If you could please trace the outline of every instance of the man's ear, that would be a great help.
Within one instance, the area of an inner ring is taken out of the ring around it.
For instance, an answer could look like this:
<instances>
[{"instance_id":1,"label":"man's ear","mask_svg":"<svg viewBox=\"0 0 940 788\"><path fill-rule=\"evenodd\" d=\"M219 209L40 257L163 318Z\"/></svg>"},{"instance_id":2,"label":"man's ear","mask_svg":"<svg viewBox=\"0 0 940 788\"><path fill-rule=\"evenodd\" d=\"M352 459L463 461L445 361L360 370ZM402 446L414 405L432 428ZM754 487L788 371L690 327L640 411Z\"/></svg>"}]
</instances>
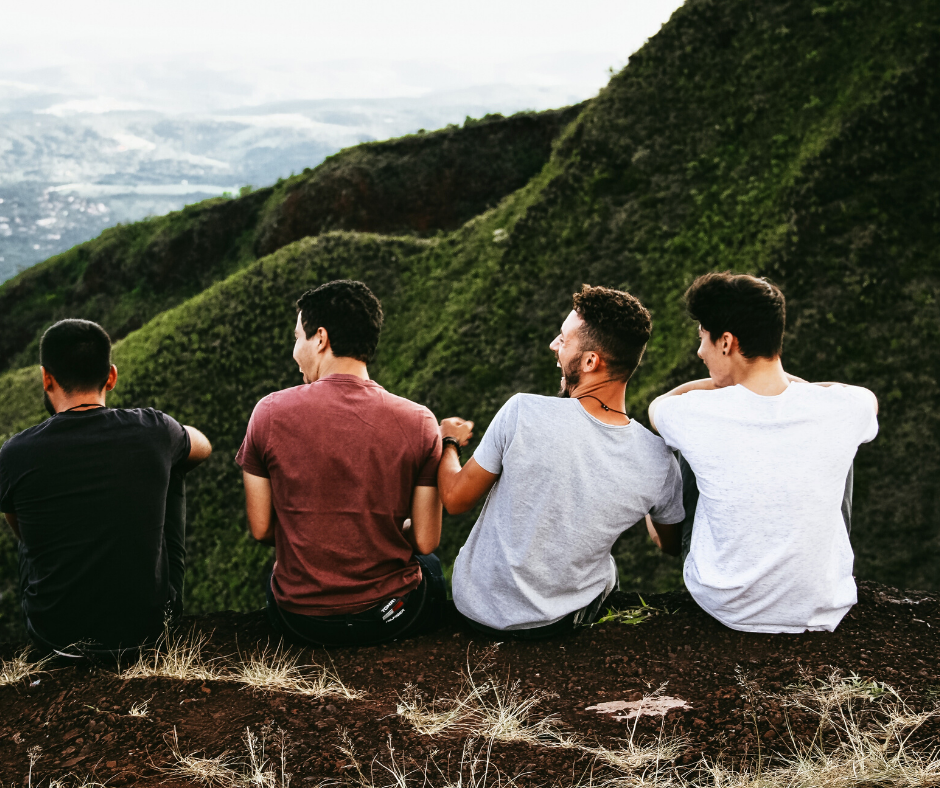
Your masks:
<instances>
[{"instance_id":1,"label":"man's ear","mask_svg":"<svg viewBox=\"0 0 940 788\"><path fill-rule=\"evenodd\" d=\"M603 361L601 357L594 351L590 351L583 356L581 364L581 371L587 373L596 372L601 368Z\"/></svg>"},{"instance_id":2,"label":"man's ear","mask_svg":"<svg viewBox=\"0 0 940 788\"><path fill-rule=\"evenodd\" d=\"M117 380L118 374L118 370L115 365L111 365L108 378L104 388L105 388L105 391L109 391L113 390Z\"/></svg>"},{"instance_id":3,"label":"man's ear","mask_svg":"<svg viewBox=\"0 0 940 788\"><path fill-rule=\"evenodd\" d=\"M319 327L315 335L310 339L319 341L317 349L317 353L326 353L330 348L330 342L328 333L326 329L322 327Z\"/></svg>"},{"instance_id":4,"label":"man's ear","mask_svg":"<svg viewBox=\"0 0 940 788\"><path fill-rule=\"evenodd\" d=\"M737 338L729 332L724 332L717 343L723 354L729 356L735 353L740 353L740 349Z\"/></svg>"},{"instance_id":5,"label":"man's ear","mask_svg":"<svg viewBox=\"0 0 940 788\"><path fill-rule=\"evenodd\" d=\"M56 382L54 378L45 368L41 366L41 370L44 392L51 393L56 385Z\"/></svg>"}]
</instances>

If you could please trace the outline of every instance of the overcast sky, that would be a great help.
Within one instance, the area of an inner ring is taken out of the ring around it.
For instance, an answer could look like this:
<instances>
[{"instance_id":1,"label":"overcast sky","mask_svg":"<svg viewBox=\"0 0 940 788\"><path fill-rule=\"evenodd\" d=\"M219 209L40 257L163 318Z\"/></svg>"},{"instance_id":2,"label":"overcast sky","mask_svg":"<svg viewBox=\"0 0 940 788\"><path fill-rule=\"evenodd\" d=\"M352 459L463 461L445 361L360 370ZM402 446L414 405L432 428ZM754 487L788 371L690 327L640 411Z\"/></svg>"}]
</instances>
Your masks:
<instances>
[{"instance_id":1,"label":"overcast sky","mask_svg":"<svg viewBox=\"0 0 940 788\"><path fill-rule=\"evenodd\" d=\"M7 3L0 14L0 81L59 87L89 97L105 96L126 101L136 97L146 105L159 92L161 105L180 97L180 109L186 109L186 95L197 81L212 73L223 103L239 96L246 104L291 99L416 96L495 84L550 89L593 95L609 79L608 68L620 69L647 38L655 34L681 2L677 0L478 0L459 3L442 0L265 0L129 2L125 0L45 0L41 3Z\"/></svg>"}]
</instances>

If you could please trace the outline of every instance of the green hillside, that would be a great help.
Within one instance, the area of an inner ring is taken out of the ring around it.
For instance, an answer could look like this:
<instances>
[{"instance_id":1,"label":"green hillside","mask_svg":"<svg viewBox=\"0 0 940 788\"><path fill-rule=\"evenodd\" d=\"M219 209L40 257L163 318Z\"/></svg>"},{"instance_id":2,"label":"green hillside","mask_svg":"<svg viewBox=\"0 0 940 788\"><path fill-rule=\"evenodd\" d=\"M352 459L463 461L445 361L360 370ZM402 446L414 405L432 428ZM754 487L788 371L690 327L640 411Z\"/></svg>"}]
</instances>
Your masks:
<instances>
[{"instance_id":1,"label":"green hillside","mask_svg":"<svg viewBox=\"0 0 940 788\"><path fill-rule=\"evenodd\" d=\"M320 166L266 188L234 199L214 198L164 216L106 230L101 236L31 268L0 285L0 371L36 363L40 333L53 321L79 313L102 324L118 340L160 313L179 304L242 267L292 241L334 229L426 234L456 228L526 183L548 160L555 137L580 112L581 106L538 113L524 112L507 118L496 114L438 131L349 148L325 160Z\"/></svg>"},{"instance_id":2,"label":"green hillside","mask_svg":"<svg viewBox=\"0 0 940 788\"><path fill-rule=\"evenodd\" d=\"M690 0L564 132L546 166L523 187L453 232L423 239L335 232L289 244L127 336L115 353L121 373L113 404L151 404L205 430L217 448L211 460L191 476L189 504L191 573L187 593L190 610L260 606L261 580L270 551L247 538L238 470L232 461L254 403L268 391L301 382L290 356L295 297L311 285L341 276L364 279L383 301L388 320L372 375L393 392L427 403L438 416L461 415L484 425L514 391L554 392L558 373L548 347L581 282L627 288L644 300L654 316L654 333L646 358L628 390L628 407L643 421L649 399L680 380L705 374L694 353L696 329L683 313L679 296L696 274L728 268L771 276L789 297L785 366L808 379L842 380L871 387L881 399L881 434L857 456L853 538L858 576L905 587L939 589L940 533L936 479L940 477L940 418L936 412L940 322L940 155L936 141L940 118L940 5L932 0L810 0ZM680 582L678 561L654 555L641 528L630 531L615 549L626 586L660 590ZM0 405L0 439L41 415L35 372L16 371L1 378L7 393ZM446 519L442 556L452 561L472 522L473 515ZM14 560L7 540L1 572L12 589ZM12 596L2 596L3 617L11 622Z\"/></svg>"}]
</instances>

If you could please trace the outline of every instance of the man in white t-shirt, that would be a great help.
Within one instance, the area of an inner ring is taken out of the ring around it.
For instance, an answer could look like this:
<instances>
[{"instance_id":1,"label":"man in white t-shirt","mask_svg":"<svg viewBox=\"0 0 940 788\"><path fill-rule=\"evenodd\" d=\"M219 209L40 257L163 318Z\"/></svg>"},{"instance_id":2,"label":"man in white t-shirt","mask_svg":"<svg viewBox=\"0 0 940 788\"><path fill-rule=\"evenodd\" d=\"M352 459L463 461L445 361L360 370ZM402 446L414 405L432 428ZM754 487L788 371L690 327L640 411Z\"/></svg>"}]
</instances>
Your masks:
<instances>
[{"instance_id":1,"label":"man in white t-shirt","mask_svg":"<svg viewBox=\"0 0 940 788\"><path fill-rule=\"evenodd\" d=\"M650 421L670 447L682 453L687 523L695 516L683 572L686 586L703 610L734 630L768 633L797 633L809 630L833 631L857 599L848 529L852 463L859 444L873 440L877 433L877 398L867 389L835 383L810 384L783 371L781 355L785 323L785 300L780 290L766 280L746 275L714 273L697 278L685 295L689 313L700 324L700 355L711 377L682 385L656 399L649 408Z\"/></svg>"},{"instance_id":2,"label":"man in white t-shirt","mask_svg":"<svg viewBox=\"0 0 940 788\"><path fill-rule=\"evenodd\" d=\"M452 575L455 606L474 628L492 636L534 639L565 633L595 621L606 597L617 586L617 569L611 554L613 543L625 530L644 520L654 542L667 553L680 554L679 524L683 518L681 479L677 462L663 441L626 415L625 388L640 360L652 329L649 313L636 298L625 292L586 285L573 298L573 308L550 346L562 371L560 398L518 393L496 415L471 459L461 468L458 451L471 435L472 422L446 418L441 425L444 452L437 476L443 504L451 514L468 511L486 494L486 503L456 561Z\"/></svg>"}]
</instances>

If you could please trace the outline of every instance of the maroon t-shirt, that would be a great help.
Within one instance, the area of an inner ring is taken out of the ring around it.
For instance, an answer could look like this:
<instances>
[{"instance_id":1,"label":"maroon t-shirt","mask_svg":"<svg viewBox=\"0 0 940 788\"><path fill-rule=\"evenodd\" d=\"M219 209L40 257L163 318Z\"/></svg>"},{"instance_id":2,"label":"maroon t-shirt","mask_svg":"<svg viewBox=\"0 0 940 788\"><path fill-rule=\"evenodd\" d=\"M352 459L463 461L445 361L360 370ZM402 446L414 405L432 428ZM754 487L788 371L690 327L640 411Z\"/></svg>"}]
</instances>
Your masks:
<instances>
[{"instance_id":1,"label":"maroon t-shirt","mask_svg":"<svg viewBox=\"0 0 940 788\"><path fill-rule=\"evenodd\" d=\"M437 420L427 408L389 393L376 383L345 374L333 374L316 382L273 393L257 403L236 461L248 474L270 478L275 512L276 561L271 585L278 605L287 611L311 616L361 612L386 599L402 595L418 587L422 574L402 529L409 515L415 486L435 486L442 450Z\"/></svg>"}]
</instances>

